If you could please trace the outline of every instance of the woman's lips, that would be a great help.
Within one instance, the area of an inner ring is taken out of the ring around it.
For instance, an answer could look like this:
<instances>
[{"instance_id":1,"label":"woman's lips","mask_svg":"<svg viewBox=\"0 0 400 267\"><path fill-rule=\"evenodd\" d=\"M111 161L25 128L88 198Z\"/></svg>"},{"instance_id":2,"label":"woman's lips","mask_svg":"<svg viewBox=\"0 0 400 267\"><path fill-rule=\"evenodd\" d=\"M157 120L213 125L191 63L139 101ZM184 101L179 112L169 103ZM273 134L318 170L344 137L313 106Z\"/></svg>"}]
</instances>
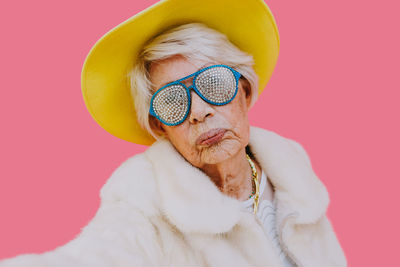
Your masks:
<instances>
[{"instance_id":1,"label":"woman's lips","mask_svg":"<svg viewBox=\"0 0 400 267\"><path fill-rule=\"evenodd\" d=\"M215 128L217 129L213 129L202 134L197 138L196 143L198 145L208 145L216 143L220 141L224 135L226 131L225 129L219 128Z\"/></svg>"}]
</instances>

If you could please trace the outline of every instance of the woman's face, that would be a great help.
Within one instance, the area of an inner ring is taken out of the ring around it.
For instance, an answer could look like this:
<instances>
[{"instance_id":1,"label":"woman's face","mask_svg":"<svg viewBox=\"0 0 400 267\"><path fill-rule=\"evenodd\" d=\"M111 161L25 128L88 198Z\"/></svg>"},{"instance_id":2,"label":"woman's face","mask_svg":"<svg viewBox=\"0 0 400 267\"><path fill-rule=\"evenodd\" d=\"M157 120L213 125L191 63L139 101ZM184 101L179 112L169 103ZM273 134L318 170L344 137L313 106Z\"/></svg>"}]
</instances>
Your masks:
<instances>
[{"instance_id":1,"label":"woman's face","mask_svg":"<svg viewBox=\"0 0 400 267\"><path fill-rule=\"evenodd\" d=\"M153 117L151 117L151 124L155 131L165 135L183 157L193 165L200 168L208 164L215 164L226 160L236 154L248 144L249 136L248 107L250 103L250 90L248 82L240 78L238 92L234 99L226 105L218 106L207 103L198 96L195 91L191 90L191 105L189 113L184 122L175 126L168 126L163 124ZM177 80L195 72L204 67L221 63L215 62L207 62L191 60L190 61L181 56L176 56L151 64L150 73L151 80L154 85L154 92L166 83ZM192 77L182 82L187 86L192 85Z\"/></svg>"}]
</instances>

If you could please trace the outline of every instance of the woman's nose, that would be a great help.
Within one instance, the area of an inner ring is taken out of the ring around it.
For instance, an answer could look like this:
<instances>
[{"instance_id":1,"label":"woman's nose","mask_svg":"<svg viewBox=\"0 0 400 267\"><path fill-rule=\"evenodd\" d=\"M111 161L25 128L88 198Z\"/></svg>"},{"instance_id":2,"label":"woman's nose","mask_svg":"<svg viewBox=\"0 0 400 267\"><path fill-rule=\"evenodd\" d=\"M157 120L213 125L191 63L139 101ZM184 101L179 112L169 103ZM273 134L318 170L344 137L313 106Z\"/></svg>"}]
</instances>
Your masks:
<instances>
[{"instance_id":1,"label":"woman's nose","mask_svg":"<svg viewBox=\"0 0 400 267\"><path fill-rule=\"evenodd\" d=\"M189 116L189 122L193 124L204 121L206 117L212 117L214 114L214 110L212 106L201 98L195 91L191 90L191 106Z\"/></svg>"}]
</instances>

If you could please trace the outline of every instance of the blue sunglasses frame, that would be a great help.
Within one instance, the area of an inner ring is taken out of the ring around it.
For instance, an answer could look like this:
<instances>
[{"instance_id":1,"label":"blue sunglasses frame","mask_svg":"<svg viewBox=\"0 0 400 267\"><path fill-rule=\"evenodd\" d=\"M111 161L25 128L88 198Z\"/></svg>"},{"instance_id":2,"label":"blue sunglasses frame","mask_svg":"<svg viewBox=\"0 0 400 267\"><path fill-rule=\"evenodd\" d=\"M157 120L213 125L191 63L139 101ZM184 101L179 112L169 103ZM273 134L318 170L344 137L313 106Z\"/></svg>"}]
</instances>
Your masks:
<instances>
[{"instance_id":1,"label":"blue sunglasses frame","mask_svg":"<svg viewBox=\"0 0 400 267\"><path fill-rule=\"evenodd\" d=\"M219 64L217 65L212 65L199 70L187 76L173 82L167 84L162 87L155 92L151 98L150 107L149 113L160 121L164 124L170 126L175 126L181 124L187 117L189 113L191 106L191 100L190 89L193 89L196 93L199 96L206 102L215 105L221 106L229 103L235 98L238 91L239 78L242 76L241 74L232 68L226 65ZM210 100L204 97L199 90L195 87L195 82L198 75L207 70L211 68L215 68L216 67L224 67L230 70L234 74L236 81L236 85L235 92L231 99L225 102L221 103L217 103ZM188 99L188 106L185 114L182 120L175 123L170 123L166 122L159 117L155 112L153 106L153 101L155 97L159 92L165 88L177 84L181 85L185 88ZM181 82L191 77L194 76L193 80L191 85L187 87L186 85Z\"/></svg>"}]
</instances>

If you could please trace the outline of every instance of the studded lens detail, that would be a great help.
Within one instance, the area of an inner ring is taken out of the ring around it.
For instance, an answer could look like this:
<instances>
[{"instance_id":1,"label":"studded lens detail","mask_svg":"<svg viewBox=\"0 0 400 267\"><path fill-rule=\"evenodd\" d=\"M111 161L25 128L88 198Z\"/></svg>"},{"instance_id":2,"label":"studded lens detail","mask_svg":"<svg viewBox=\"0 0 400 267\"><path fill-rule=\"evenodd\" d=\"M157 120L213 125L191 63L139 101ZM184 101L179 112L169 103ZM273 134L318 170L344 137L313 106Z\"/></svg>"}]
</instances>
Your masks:
<instances>
[{"instance_id":1,"label":"studded lens detail","mask_svg":"<svg viewBox=\"0 0 400 267\"><path fill-rule=\"evenodd\" d=\"M221 104L225 103L231 99L235 95L236 87L236 79L234 75L231 70L225 67L213 67L202 72L197 76L195 81L195 85L198 90L205 98L214 103Z\"/></svg>"},{"instance_id":2,"label":"studded lens detail","mask_svg":"<svg viewBox=\"0 0 400 267\"><path fill-rule=\"evenodd\" d=\"M188 109L188 99L187 95L186 90L182 85L177 84L166 87L157 93L153 100L153 109L157 116L165 122L171 124L177 123L183 119Z\"/></svg>"},{"instance_id":3,"label":"studded lens detail","mask_svg":"<svg viewBox=\"0 0 400 267\"><path fill-rule=\"evenodd\" d=\"M215 105L224 105L233 100L237 92L238 80L241 76L240 73L228 66L224 65L213 65L200 70L165 86L159 89L152 97L151 101L150 114L154 116L163 123L169 125L177 125L183 122L186 117L189 113L191 89L206 102ZM193 85L189 86L182 83L182 82L190 77L194 77Z\"/></svg>"}]
</instances>

